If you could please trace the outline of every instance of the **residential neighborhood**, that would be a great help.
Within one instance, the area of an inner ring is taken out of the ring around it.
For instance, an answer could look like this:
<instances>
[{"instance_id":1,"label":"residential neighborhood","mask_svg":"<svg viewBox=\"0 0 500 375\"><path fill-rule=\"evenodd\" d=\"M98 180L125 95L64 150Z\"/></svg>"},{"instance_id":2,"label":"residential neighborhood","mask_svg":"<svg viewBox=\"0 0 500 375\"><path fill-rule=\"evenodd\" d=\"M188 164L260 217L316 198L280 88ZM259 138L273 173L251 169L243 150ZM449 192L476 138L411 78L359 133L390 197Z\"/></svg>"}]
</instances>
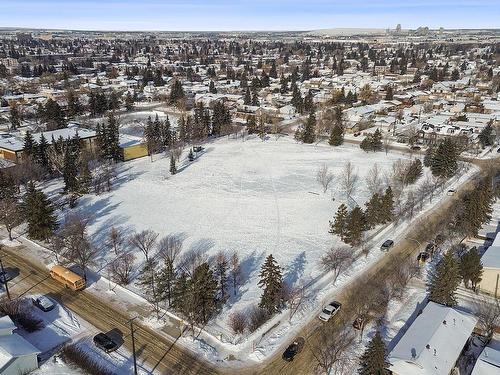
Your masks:
<instances>
[{"instance_id":1,"label":"residential neighborhood","mask_svg":"<svg viewBox=\"0 0 500 375\"><path fill-rule=\"evenodd\" d=\"M127 27L80 27L74 27L0 27L0 374L235 374L485 375L500 374L500 32L494 28L462 28L395 24L388 28L344 28L279 31L223 31L192 31ZM144 15L135 2L91 2L95 9L135 9L138 21ZM178 9L179 3L146 1L152 10ZM77 0L65 4L64 14L77 9L87 15L87 4ZM209 12L221 5L196 5ZM45 1L48 10L58 6L54 0ZM39 4L31 4L43 15L47 10ZM248 9L272 6L247 4Z\"/></svg>"}]
</instances>

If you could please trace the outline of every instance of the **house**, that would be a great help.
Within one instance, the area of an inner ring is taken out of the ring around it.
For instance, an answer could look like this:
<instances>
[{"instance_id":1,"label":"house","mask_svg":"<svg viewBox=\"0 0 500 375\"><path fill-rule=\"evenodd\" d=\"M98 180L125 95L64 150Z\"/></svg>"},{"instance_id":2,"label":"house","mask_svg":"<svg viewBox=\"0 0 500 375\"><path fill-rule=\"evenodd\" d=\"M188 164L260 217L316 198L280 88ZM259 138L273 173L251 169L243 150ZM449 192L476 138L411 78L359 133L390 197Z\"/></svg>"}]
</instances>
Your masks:
<instances>
[{"instance_id":1,"label":"house","mask_svg":"<svg viewBox=\"0 0 500 375\"><path fill-rule=\"evenodd\" d=\"M57 140L62 137L64 139L72 139L77 136L79 137L83 147L87 148L91 148L95 143L96 132L88 129L82 128L71 124L67 128L57 129L57 130L38 133L34 133L32 134L34 141L38 143L43 135L48 143L51 144L53 140ZM13 162L18 162L22 159L22 155L24 148L24 139L21 135L15 136L5 135L7 136L0 136L0 158L6 159Z\"/></svg>"},{"instance_id":2,"label":"house","mask_svg":"<svg viewBox=\"0 0 500 375\"><path fill-rule=\"evenodd\" d=\"M37 355L41 353L40 351L21 336L13 332L17 328L8 315L0 318L0 374L5 375L15 375L28 373L38 368L38 360Z\"/></svg>"},{"instance_id":3,"label":"house","mask_svg":"<svg viewBox=\"0 0 500 375\"><path fill-rule=\"evenodd\" d=\"M389 354L388 359L390 365L388 369L395 375L448 375L455 367L456 362L476 325L477 319L472 315L430 301L422 312L415 320Z\"/></svg>"},{"instance_id":4,"label":"house","mask_svg":"<svg viewBox=\"0 0 500 375\"><path fill-rule=\"evenodd\" d=\"M483 272L482 279L478 286L481 291L492 294L497 297L500 286L500 235L497 233L495 238L492 244L485 252L481 258L483 266Z\"/></svg>"},{"instance_id":5,"label":"house","mask_svg":"<svg viewBox=\"0 0 500 375\"><path fill-rule=\"evenodd\" d=\"M494 338L490 342L483 350L478 358L471 374L472 375L496 375L500 373L500 338Z\"/></svg>"}]
</instances>

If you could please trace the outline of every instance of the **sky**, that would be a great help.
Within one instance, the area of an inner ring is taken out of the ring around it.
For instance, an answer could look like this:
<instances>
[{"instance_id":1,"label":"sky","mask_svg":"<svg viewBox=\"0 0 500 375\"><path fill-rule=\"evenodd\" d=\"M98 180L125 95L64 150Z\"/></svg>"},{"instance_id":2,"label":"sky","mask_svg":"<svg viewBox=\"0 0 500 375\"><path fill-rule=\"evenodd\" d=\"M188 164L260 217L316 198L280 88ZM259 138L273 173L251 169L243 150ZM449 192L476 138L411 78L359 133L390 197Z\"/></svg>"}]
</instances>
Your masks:
<instances>
[{"instance_id":1,"label":"sky","mask_svg":"<svg viewBox=\"0 0 500 375\"><path fill-rule=\"evenodd\" d=\"M500 28L500 0L314 0L0 0L0 27L55 28L59 29L110 30L226 31L233 30L311 30L335 28L394 28L399 22L404 29L425 26L432 28Z\"/></svg>"}]
</instances>

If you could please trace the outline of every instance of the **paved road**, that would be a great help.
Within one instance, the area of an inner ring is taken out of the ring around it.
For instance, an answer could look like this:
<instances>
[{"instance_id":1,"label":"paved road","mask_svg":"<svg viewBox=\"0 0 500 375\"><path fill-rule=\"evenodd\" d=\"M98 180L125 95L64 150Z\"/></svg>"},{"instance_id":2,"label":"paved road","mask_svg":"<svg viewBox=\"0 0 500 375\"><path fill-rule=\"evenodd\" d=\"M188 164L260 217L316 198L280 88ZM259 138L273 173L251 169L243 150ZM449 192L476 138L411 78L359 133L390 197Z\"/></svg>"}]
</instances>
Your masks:
<instances>
[{"instance_id":1,"label":"paved road","mask_svg":"<svg viewBox=\"0 0 500 375\"><path fill-rule=\"evenodd\" d=\"M40 293L47 294L77 314L100 330L106 332L117 327L124 335L124 344L131 353L132 347L129 324L130 315L104 300L100 299L88 292L84 291L75 293L65 288L58 282L50 278L47 269L24 259L15 253L23 252L23 247L9 248L4 247L1 252L2 257L5 267L19 268L20 274L9 284L12 297L20 297L34 293ZM214 366L175 344L163 336L139 323L135 323L136 352L140 363L146 363L151 368L162 374L217 374Z\"/></svg>"}]
</instances>

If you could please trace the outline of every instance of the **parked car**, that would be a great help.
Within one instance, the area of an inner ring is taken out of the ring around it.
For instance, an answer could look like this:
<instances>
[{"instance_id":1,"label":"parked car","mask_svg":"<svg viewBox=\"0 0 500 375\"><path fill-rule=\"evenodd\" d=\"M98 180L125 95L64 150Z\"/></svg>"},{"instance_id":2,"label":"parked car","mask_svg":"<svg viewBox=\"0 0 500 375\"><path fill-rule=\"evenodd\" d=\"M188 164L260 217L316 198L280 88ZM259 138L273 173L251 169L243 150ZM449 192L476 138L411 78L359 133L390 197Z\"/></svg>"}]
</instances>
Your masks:
<instances>
[{"instance_id":1,"label":"parked car","mask_svg":"<svg viewBox=\"0 0 500 375\"><path fill-rule=\"evenodd\" d=\"M429 259L430 255L428 252L425 251L420 253L419 254L417 257L417 261L421 262L425 262Z\"/></svg>"},{"instance_id":2,"label":"parked car","mask_svg":"<svg viewBox=\"0 0 500 375\"><path fill-rule=\"evenodd\" d=\"M382 244L380 249L383 251L387 251L394 246L394 241L392 240L387 240Z\"/></svg>"},{"instance_id":3,"label":"parked car","mask_svg":"<svg viewBox=\"0 0 500 375\"><path fill-rule=\"evenodd\" d=\"M411 150L415 150L416 151L421 150L421 147L417 145L415 145L411 147Z\"/></svg>"},{"instance_id":4,"label":"parked car","mask_svg":"<svg viewBox=\"0 0 500 375\"><path fill-rule=\"evenodd\" d=\"M342 306L340 302L334 301L333 301L323 309L319 316L319 319L326 322L330 320L330 318L337 314L340 310Z\"/></svg>"},{"instance_id":5,"label":"parked car","mask_svg":"<svg viewBox=\"0 0 500 375\"><path fill-rule=\"evenodd\" d=\"M3 270L5 271L0 271L0 283L2 283L2 284L10 281L17 276L16 272L13 270L7 268Z\"/></svg>"},{"instance_id":6,"label":"parked car","mask_svg":"<svg viewBox=\"0 0 500 375\"><path fill-rule=\"evenodd\" d=\"M448 197L449 196L453 196L456 192L457 191L453 189L449 189L447 192Z\"/></svg>"},{"instance_id":7,"label":"parked car","mask_svg":"<svg viewBox=\"0 0 500 375\"><path fill-rule=\"evenodd\" d=\"M194 152L200 152L204 150L204 147L200 146L194 146L193 149Z\"/></svg>"},{"instance_id":8,"label":"parked car","mask_svg":"<svg viewBox=\"0 0 500 375\"><path fill-rule=\"evenodd\" d=\"M289 362L293 361L294 357L301 351L304 345L305 341L303 338L296 338L293 343L289 345L285 351L282 356L282 359L288 362Z\"/></svg>"},{"instance_id":9,"label":"parked car","mask_svg":"<svg viewBox=\"0 0 500 375\"><path fill-rule=\"evenodd\" d=\"M360 136L361 132L356 132L352 135L354 135L354 137L356 137Z\"/></svg>"},{"instance_id":10,"label":"parked car","mask_svg":"<svg viewBox=\"0 0 500 375\"><path fill-rule=\"evenodd\" d=\"M118 344L112 340L109 336L104 333L98 333L93 339L94 344L100 349L106 352L106 353L110 353L118 348Z\"/></svg>"},{"instance_id":11,"label":"parked car","mask_svg":"<svg viewBox=\"0 0 500 375\"><path fill-rule=\"evenodd\" d=\"M41 296L37 297L33 297L32 300L33 304L40 309L45 312L47 312L51 310L55 307L55 303L48 297L44 296Z\"/></svg>"}]
</instances>

